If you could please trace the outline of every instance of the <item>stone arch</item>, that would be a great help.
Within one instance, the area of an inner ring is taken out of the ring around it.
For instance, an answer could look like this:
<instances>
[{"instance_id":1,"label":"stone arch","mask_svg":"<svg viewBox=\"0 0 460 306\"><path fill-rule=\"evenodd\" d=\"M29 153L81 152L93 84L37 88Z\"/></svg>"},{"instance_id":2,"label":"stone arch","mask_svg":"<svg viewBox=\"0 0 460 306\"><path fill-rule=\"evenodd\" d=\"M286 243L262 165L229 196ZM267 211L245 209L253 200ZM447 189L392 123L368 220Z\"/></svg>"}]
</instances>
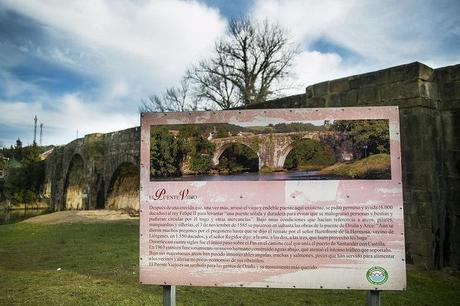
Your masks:
<instances>
[{"instance_id":1,"label":"stone arch","mask_svg":"<svg viewBox=\"0 0 460 306\"><path fill-rule=\"evenodd\" d=\"M245 146L255 153L258 157L258 164L260 169L261 163L260 156L259 152L254 150L251 146L246 143L238 141L230 141L232 142L227 142L223 143L219 146L216 146L213 156L212 161L214 166L220 165L219 164L219 162L220 158L225 151L226 150L232 146L237 145L243 145Z\"/></svg>"},{"instance_id":2,"label":"stone arch","mask_svg":"<svg viewBox=\"0 0 460 306\"><path fill-rule=\"evenodd\" d=\"M85 184L85 165L84 160L80 154L76 153L72 157L67 168L67 172L65 177L64 194L63 209L88 209L87 204L87 192Z\"/></svg>"},{"instance_id":3,"label":"stone arch","mask_svg":"<svg viewBox=\"0 0 460 306\"><path fill-rule=\"evenodd\" d=\"M287 158L294 148L295 144L299 141L312 141L317 143L326 148L330 149L332 154L335 155L333 149L331 148L326 144L320 141L320 139L315 137L301 137L303 138L297 140L293 140L282 149L278 159L277 166L280 168L284 168L285 163Z\"/></svg>"},{"instance_id":4,"label":"stone arch","mask_svg":"<svg viewBox=\"0 0 460 306\"><path fill-rule=\"evenodd\" d=\"M294 145L296 141L289 137L289 141L280 149L278 153L278 157L276 160L276 167L280 169L284 167L284 164L287 157L294 147ZM307 135L305 135L299 140L305 140L312 139L317 140Z\"/></svg>"},{"instance_id":5,"label":"stone arch","mask_svg":"<svg viewBox=\"0 0 460 306\"><path fill-rule=\"evenodd\" d=\"M282 149L280 150L281 152L277 161L276 166L278 168L283 168L284 166L285 161L288 155L291 151L293 148L293 146L294 142L291 142L291 143L287 145Z\"/></svg>"},{"instance_id":6,"label":"stone arch","mask_svg":"<svg viewBox=\"0 0 460 306\"><path fill-rule=\"evenodd\" d=\"M122 162L116 169L111 176L107 192L105 204L105 208L110 209L130 209L139 210L139 169L136 164L129 162Z\"/></svg>"},{"instance_id":7,"label":"stone arch","mask_svg":"<svg viewBox=\"0 0 460 306\"><path fill-rule=\"evenodd\" d=\"M96 176L96 184L95 182L96 190L96 204L95 208L98 209L104 209L105 207L105 189L103 176L99 173L97 173Z\"/></svg>"}]
</instances>

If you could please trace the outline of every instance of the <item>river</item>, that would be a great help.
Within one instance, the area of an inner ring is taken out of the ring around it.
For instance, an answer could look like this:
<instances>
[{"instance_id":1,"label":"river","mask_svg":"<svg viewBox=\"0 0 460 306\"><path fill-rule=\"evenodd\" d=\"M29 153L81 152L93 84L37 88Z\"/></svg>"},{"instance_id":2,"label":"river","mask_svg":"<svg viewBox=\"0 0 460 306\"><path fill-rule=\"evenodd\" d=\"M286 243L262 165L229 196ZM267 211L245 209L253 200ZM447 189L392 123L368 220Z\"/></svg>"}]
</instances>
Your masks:
<instances>
[{"instance_id":1,"label":"river","mask_svg":"<svg viewBox=\"0 0 460 306\"><path fill-rule=\"evenodd\" d=\"M155 180L184 181L275 181L298 180L322 180L347 179L336 176L327 176L321 175L319 171L312 171L290 170L291 171L275 172L266 173L256 172L249 172L225 175L187 175L180 177L158 178L153 179Z\"/></svg>"},{"instance_id":2,"label":"river","mask_svg":"<svg viewBox=\"0 0 460 306\"><path fill-rule=\"evenodd\" d=\"M22 209L14 210L0 209L0 225L5 224L7 224L19 222L29 218L47 213L47 209Z\"/></svg>"}]
</instances>

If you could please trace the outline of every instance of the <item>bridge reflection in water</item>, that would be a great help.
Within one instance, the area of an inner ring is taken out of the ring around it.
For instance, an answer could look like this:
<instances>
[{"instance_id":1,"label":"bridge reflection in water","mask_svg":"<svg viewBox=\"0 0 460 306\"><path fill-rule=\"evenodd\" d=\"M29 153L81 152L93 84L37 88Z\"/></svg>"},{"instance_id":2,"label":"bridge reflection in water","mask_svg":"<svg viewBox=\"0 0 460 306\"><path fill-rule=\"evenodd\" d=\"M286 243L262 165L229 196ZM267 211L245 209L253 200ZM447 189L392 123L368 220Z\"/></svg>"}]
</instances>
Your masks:
<instances>
[{"instance_id":1,"label":"bridge reflection in water","mask_svg":"<svg viewBox=\"0 0 460 306\"><path fill-rule=\"evenodd\" d=\"M321 175L319 171L312 171L290 170L291 171L275 172L266 173L258 172L251 172L222 175L186 175L179 177L158 178L152 179L155 181L159 180L168 181L275 181L298 180L329 180L350 179L345 177L333 176L327 176Z\"/></svg>"}]
</instances>

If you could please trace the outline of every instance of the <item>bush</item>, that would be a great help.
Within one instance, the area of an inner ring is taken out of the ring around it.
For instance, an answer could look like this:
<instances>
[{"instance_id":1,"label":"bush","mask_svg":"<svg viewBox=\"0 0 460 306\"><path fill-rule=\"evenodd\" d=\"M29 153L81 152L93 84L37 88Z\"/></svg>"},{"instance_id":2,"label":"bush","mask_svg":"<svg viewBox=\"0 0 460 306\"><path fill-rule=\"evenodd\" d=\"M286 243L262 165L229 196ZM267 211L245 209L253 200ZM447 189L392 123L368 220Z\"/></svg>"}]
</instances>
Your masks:
<instances>
[{"instance_id":1,"label":"bush","mask_svg":"<svg viewBox=\"0 0 460 306\"><path fill-rule=\"evenodd\" d=\"M312 167L321 167L328 166L335 163L335 157L333 152L326 146L317 141L309 139L299 139L294 141L292 149L286 158L284 165L284 169L308 168Z\"/></svg>"},{"instance_id":2,"label":"bush","mask_svg":"<svg viewBox=\"0 0 460 306\"><path fill-rule=\"evenodd\" d=\"M207 173L212 167L212 161L210 156L206 154L202 154L202 155L192 157L190 166L191 170L200 174L205 173Z\"/></svg>"},{"instance_id":3,"label":"bush","mask_svg":"<svg viewBox=\"0 0 460 306\"><path fill-rule=\"evenodd\" d=\"M9 169L9 173L5 181L4 192L6 197L16 204L21 203L30 203L36 201L39 197L44 184L45 174L45 162L40 160L36 161L30 161L23 162L23 167L17 168Z\"/></svg>"}]
</instances>

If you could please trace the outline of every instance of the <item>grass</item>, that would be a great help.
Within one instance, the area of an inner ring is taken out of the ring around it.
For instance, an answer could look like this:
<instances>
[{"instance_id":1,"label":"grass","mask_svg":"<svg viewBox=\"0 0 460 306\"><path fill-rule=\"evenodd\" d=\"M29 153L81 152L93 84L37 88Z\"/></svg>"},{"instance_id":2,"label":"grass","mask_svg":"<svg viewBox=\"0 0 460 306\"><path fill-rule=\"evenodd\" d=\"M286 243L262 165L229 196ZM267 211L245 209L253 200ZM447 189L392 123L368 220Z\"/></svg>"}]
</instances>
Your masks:
<instances>
[{"instance_id":1,"label":"grass","mask_svg":"<svg viewBox=\"0 0 460 306\"><path fill-rule=\"evenodd\" d=\"M355 178L358 179L363 178L368 179L391 178L390 165L390 155L382 153L383 154L378 154L372 155L366 158L355 161L342 163L338 163L323 169L319 172L323 175L326 175Z\"/></svg>"},{"instance_id":2,"label":"grass","mask_svg":"<svg viewBox=\"0 0 460 306\"><path fill-rule=\"evenodd\" d=\"M315 171L323 169L329 166L330 165L318 164L302 164L297 167L297 170L308 171Z\"/></svg>"},{"instance_id":3,"label":"grass","mask_svg":"<svg viewBox=\"0 0 460 306\"><path fill-rule=\"evenodd\" d=\"M160 286L139 285L138 280L138 221L124 221L93 224L60 224L52 225L20 223L0 226L0 305L162 305L162 290ZM184 305L363 305L365 300L365 292L348 290L254 289L231 288L183 287L177 287L177 305ZM408 292L385 292L381 294L382 305L460 305L460 277L452 272L408 270Z\"/></svg>"}]
</instances>

